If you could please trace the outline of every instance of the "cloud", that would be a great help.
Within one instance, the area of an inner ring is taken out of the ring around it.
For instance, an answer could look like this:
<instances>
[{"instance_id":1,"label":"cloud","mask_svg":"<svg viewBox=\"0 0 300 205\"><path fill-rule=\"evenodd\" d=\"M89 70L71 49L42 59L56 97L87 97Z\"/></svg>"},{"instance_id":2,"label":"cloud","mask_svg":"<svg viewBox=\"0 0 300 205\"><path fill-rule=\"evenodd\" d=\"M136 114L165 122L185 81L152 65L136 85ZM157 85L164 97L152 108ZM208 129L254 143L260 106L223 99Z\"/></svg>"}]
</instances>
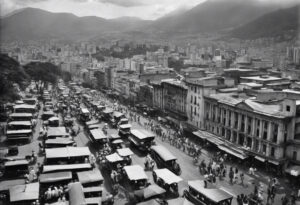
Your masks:
<instances>
[{"instance_id":1,"label":"cloud","mask_svg":"<svg viewBox=\"0 0 300 205\"><path fill-rule=\"evenodd\" d=\"M143 1L139 0L96 0L99 2L103 3L110 4L123 7L131 7L144 6L148 4Z\"/></svg>"}]
</instances>

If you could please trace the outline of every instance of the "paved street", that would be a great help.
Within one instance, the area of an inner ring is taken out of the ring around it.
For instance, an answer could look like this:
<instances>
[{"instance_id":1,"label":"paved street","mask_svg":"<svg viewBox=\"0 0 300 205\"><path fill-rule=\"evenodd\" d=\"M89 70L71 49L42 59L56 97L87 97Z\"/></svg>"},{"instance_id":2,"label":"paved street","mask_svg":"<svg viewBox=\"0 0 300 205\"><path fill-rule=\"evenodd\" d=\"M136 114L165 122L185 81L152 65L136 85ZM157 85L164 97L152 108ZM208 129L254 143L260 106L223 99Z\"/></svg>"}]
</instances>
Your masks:
<instances>
[{"instance_id":1,"label":"paved street","mask_svg":"<svg viewBox=\"0 0 300 205\"><path fill-rule=\"evenodd\" d=\"M179 184L179 191L181 196L184 189L187 188L187 181L192 180L205 178L200 174L197 166L193 164L193 159L181 150L179 150L167 142L163 142L160 137L156 137L156 144L163 145L176 156L180 165L182 169L181 177L185 180ZM240 194L248 194L252 192L254 188L253 183L255 180L251 177L245 173L245 186L238 184L230 185L228 177L221 181L217 180L217 186L223 190L229 193L235 197ZM38 136L42 121L38 120L33 139L31 143L19 147L19 156L30 155L33 149L37 153L39 153L39 147L38 145L39 141ZM86 133L82 125L76 120L76 128L77 130L79 125L81 128L81 132L74 139L79 147L82 146L88 146L91 151L94 155L98 148L91 142ZM115 204L118 205L126 204L127 202L124 191L129 189L125 183L124 187L120 186L119 193L115 197ZM144 166L145 157L141 155L138 151L132 148L132 152L136 153L133 157L133 164ZM141 117L141 123L133 122L129 122L133 125L132 129L147 129L140 125L148 121L146 118ZM107 191L111 192L111 185L107 175L108 174L102 173L105 178L105 182L104 185ZM199 160L199 163L203 158L207 163L209 160L209 153L204 150ZM277 195L275 199L274 205L282 204L280 200L281 196ZM152 177L152 172L148 171L146 173L149 178L151 183L154 183ZM108 134L118 133L116 129L109 129ZM42 164L43 156L39 154L38 161ZM233 205L237 204L235 198L233 201ZM264 197L266 200L266 190L264 193ZM229 168L230 164L227 164L227 168ZM39 118L41 115L42 111L40 111ZM102 121L101 126L105 125ZM264 184L264 188L266 189L266 184Z\"/></svg>"}]
</instances>

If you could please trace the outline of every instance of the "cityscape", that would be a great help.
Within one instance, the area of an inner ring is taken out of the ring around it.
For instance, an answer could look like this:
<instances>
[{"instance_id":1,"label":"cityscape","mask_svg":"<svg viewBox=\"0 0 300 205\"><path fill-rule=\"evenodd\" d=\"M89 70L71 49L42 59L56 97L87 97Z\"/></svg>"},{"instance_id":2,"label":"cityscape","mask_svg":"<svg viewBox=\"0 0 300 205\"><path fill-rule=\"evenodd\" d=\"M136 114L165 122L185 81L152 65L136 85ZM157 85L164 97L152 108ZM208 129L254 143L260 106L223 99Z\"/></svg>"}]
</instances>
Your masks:
<instances>
[{"instance_id":1,"label":"cityscape","mask_svg":"<svg viewBox=\"0 0 300 205\"><path fill-rule=\"evenodd\" d=\"M101 204L132 205L193 205L296 205L300 203L300 0L281 1L265 0L148 0L40 0L36 1L0 0L0 200L0 204L96 205Z\"/></svg>"}]
</instances>

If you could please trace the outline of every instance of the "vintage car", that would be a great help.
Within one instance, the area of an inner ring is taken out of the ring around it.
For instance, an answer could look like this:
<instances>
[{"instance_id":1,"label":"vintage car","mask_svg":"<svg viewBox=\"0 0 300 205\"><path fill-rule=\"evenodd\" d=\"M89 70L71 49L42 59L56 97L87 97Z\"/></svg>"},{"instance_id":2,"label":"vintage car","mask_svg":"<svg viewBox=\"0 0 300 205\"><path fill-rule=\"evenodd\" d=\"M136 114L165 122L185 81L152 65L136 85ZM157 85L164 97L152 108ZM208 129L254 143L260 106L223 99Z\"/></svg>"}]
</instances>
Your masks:
<instances>
[{"instance_id":1,"label":"vintage car","mask_svg":"<svg viewBox=\"0 0 300 205\"><path fill-rule=\"evenodd\" d=\"M179 196L178 187L178 183L183 180L182 178L176 175L168 169L164 168L165 169L158 169L153 171L153 176L154 182L166 190L167 194L177 197Z\"/></svg>"},{"instance_id":2,"label":"vintage car","mask_svg":"<svg viewBox=\"0 0 300 205\"><path fill-rule=\"evenodd\" d=\"M195 204L201 204L220 205L231 205L233 197L233 196L226 192L218 188L206 181L200 180L194 180L188 182L188 190L184 190L184 197L188 199L190 201Z\"/></svg>"},{"instance_id":3,"label":"vintage car","mask_svg":"<svg viewBox=\"0 0 300 205\"><path fill-rule=\"evenodd\" d=\"M150 152L151 156L154 160L159 168L166 168L168 169L177 175L179 175L181 174L181 170L180 165L176 162L177 158L167 149L164 147L160 145L156 145L151 147L151 151Z\"/></svg>"}]
</instances>

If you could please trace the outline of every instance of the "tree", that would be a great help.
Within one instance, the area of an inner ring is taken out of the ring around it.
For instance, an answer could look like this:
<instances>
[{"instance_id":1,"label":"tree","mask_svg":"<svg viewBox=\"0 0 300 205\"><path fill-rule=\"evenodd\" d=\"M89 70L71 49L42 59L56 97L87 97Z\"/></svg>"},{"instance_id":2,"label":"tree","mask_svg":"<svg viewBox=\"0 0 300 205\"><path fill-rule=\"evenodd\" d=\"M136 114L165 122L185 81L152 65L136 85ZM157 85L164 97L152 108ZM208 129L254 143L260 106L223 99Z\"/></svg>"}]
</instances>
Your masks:
<instances>
[{"instance_id":1,"label":"tree","mask_svg":"<svg viewBox=\"0 0 300 205\"><path fill-rule=\"evenodd\" d=\"M59 68L55 65L51 63L47 62L32 62L24 66L25 72L33 79L37 81L42 80L40 81L51 83L56 83L58 77L61 76L62 76L62 74Z\"/></svg>"}]
</instances>

